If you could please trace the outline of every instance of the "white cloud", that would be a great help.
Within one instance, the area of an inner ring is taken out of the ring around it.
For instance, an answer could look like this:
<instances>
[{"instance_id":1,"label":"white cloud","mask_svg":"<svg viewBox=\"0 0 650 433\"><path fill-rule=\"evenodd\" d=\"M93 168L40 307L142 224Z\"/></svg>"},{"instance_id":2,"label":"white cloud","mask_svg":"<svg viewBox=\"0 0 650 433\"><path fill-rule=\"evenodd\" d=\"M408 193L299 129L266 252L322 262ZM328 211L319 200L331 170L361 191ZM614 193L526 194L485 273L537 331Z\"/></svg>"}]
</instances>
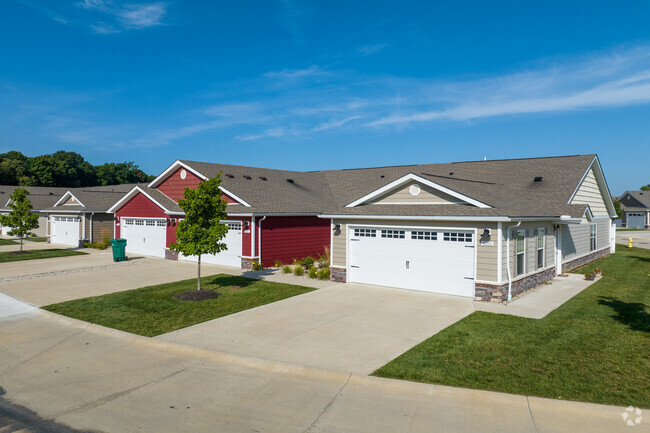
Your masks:
<instances>
[{"instance_id":1,"label":"white cloud","mask_svg":"<svg viewBox=\"0 0 650 433\"><path fill-rule=\"evenodd\" d=\"M111 22L98 22L90 25L91 29L98 33L104 34L115 33L125 30L138 29L144 29L164 24L163 19L167 12L167 4L163 2L121 4L108 0L84 0L77 5L84 9L98 13L109 19Z\"/></svg>"},{"instance_id":2,"label":"white cloud","mask_svg":"<svg viewBox=\"0 0 650 433\"><path fill-rule=\"evenodd\" d=\"M381 43L379 44L369 45L363 46L358 49L359 53L360 53L365 56L368 55L375 54L381 51L390 45L385 43Z\"/></svg>"}]
</instances>

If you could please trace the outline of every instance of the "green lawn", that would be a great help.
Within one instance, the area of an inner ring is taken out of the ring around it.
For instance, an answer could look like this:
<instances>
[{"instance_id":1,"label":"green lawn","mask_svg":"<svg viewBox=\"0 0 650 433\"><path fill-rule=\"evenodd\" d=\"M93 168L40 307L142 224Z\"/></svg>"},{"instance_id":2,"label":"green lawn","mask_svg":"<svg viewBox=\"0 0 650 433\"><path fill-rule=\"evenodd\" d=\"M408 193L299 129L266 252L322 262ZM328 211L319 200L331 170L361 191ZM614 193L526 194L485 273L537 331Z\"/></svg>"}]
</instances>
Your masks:
<instances>
[{"instance_id":1,"label":"green lawn","mask_svg":"<svg viewBox=\"0 0 650 433\"><path fill-rule=\"evenodd\" d=\"M202 289L214 290L222 296L215 299L195 302L176 300L173 296L196 287L196 279L187 280L72 301L46 306L44 309L67 316L136 334L147 336L154 336L266 304L315 290L307 287L263 281L224 274L202 278Z\"/></svg>"},{"instance_id":2,"label":"green lawn","mask_svg":"<svg viewBox=\"0 0 650 433\"><path fill-rule=\"evenodd\" d=\"M484 312L475 312L408 351L373 373L377 376L551 398L650 408L650 249L630 248L619 246L616 254L575 272L583 273L599 266L603 271L603 278L541 320L529 319Z\"/></svg>"},{"instance_id":3,"label":"green lawn","mask_svg":"<svg viewBox=\"0 0 650 433\"><path fill-rule=\"evenodd\" d=\"M19 261L28 260L58 257L80 255L84 255L88 253L63 249L46 249L42 250L24 250L21 254L16 251L6 252L0 252L0 263Z\"/></svg>"},{"instance_id":4,"label":"green lawn","mask_svg":"<svg viewBox=\"0 0 650 433\"><path fill-rule=\"evenodd\" d=\"M20 244L19 243L12 240L4 239L0 239L0 246L16 245Z\"/></svg>"},{"instance_id":5,"label":"green lawn","mask_svg":"<svg viewBox=\"0 0 650 433\"><path fill-rule=\"evenodd\" d=\"M33 242L45 242L47 241L47 237L29 237L31 238L26 238L26 240Z\"/></svg>"}]
</instances>

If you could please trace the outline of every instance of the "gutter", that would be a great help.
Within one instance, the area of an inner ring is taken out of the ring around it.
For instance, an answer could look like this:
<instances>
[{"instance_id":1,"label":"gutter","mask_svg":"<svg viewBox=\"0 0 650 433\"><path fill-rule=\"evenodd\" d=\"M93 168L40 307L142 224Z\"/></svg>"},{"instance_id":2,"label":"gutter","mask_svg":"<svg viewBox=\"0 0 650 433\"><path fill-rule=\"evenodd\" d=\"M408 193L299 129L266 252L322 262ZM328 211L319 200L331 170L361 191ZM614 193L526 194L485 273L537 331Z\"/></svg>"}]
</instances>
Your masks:
<instances>
[{"instance_id":1,"label":"gutter","mask_svg":"<svg viewBox=\"0 0 650 433\"><path fill-rule=\"evenodd\" d=\"M511 226L506 229L507 237L507 251L506 255L507 265L508 289L507 301L510 301L512 298L512 283L511 266L510 247L511 229L516 228L520 226L522 221L520 221L515 225Z\"/></svg>"},{"instance_id":2,"label":"gutter","mask_svg":"<svg viewBox=\"0 0 650 433\"><path fill-rule=\"evenodd\" d=\"M267 217L268 216L264 216L259 220L258 227L258 247L259 259L259 263L262 264L262 241L261 237L262 233L262 221L266 219Z\"/></svg>"}]
</instances>

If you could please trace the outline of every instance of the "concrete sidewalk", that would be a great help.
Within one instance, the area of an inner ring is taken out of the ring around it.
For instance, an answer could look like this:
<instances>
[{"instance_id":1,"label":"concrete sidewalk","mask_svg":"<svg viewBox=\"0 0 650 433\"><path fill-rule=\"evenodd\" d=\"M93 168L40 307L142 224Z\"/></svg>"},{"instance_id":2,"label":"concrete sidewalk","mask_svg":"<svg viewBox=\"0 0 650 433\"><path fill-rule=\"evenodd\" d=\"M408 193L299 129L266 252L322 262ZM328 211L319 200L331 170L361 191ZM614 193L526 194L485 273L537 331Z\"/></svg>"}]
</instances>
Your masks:
<instances>
[{"instance_id":1,"label":"concrete sidewalk","mask_svg":"<svg viewBox=\"0 0 650 433\"><path fill-rule=\"evenodd\" d=\"M310 432L314 433L355 432L391 433L398 432L568 432L610 433L631 431L621 418L624 408L553 400L368 377L196 349L128 334L35 310L0 321L0 384L8 391L3 398L37 412L40 416L81 429L106 432L132 432L137 430L161 432ZM637 428L647 431L646 419Z\"/></svg>"},{"instance_id":2,"label":"concrete sidewalk","mask_svg":"<svg viewBox=\"0 0 650 433\"><path fill-rule=\"evenodd\" d=\"M541 319L579 293L597 281L587 281L582 274L567 274L567 277L557 277L552 280L550 284L544 284L509 303L505 304L498 304L485 302L475 301L474 306L477 311L485 311L495 313L512 315L529 318Z\"/></svg>"}]
</instances>

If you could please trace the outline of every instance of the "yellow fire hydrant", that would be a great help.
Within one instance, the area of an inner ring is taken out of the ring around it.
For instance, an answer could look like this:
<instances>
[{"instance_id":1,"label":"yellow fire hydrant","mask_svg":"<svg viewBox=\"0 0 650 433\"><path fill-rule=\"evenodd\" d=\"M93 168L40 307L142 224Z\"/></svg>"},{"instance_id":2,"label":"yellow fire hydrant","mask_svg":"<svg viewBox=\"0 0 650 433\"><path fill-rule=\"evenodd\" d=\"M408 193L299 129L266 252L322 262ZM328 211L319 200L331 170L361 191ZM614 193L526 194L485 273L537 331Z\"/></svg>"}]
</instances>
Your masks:
<instances>
[{"instance_id":1,"label":"yellow fire hydrant","mask_svg":"<svg viewBox=\"0 0 650 433\"><path fill-rule=\"evenodd\" d=\"M632 248L633 247L633 243L634 243L633 239L631 238L632 237L628 238L628 248Z\"/></svg>"}]
</instances>

